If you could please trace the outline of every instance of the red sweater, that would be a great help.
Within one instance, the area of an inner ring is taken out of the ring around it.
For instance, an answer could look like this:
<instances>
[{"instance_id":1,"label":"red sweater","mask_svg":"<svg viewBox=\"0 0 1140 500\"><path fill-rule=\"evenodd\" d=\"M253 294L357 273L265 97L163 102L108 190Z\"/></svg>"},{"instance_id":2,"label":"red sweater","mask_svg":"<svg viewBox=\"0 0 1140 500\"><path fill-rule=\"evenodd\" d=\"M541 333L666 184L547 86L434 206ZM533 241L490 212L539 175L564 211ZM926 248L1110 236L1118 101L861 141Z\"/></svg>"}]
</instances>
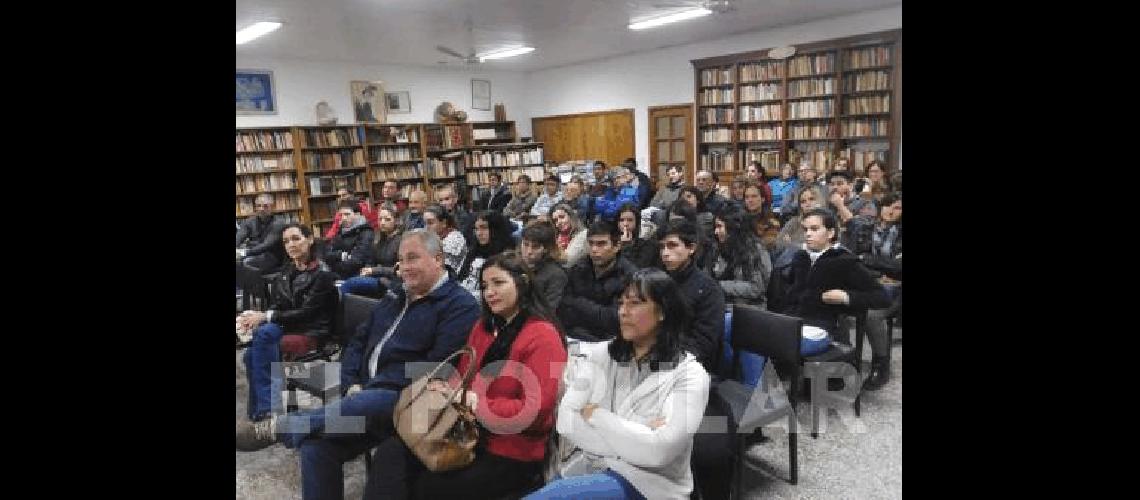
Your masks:
<instances>
[{"instance_id":1,"label":"red sweater","mask_svg":"<svg viewBox=\"0 0 1140 500\"><path fill-rule=\"evenodd\" d=\"M507 363L493 379L486 379L477 373L470 388L479 396L476 414L483 426L496 431L488 436L486 448L491 453L516 460L532 462L544 460L546 442L554 425L556 401L562 369L567 361L567 353L554 326L545 320L532 317L526 319L510 350ZM484 329L484 322L481 318L475 325L467 341L476 351L476 363L481 360L494 339L491 333ZM464 373L470 361L465 353L460 357L458 374Z\"/></svg>"}]
</instances>

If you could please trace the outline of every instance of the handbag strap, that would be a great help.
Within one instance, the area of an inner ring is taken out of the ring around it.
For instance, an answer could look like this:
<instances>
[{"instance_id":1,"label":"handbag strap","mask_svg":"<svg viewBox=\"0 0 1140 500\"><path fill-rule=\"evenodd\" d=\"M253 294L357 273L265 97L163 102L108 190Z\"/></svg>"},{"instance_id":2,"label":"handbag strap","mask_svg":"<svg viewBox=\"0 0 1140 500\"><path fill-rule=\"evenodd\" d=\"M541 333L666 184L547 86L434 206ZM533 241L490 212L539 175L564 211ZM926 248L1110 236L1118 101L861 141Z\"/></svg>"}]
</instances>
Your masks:
<instances>
[{"instance_id":1,"label":"handbag strap","mask_svg":"<svg viewBox=\"0 0 1140 500\"><path fill-rule=\"evenodd\" d=\"M452 392L450 399L451 404L455 402L455 397L458 393L461 398L460 403L465 406L466 404L466 394L475 373L475 361L476 351L473 346L467 345L462 348L454 352L442 361L427 375L426 380L430 381L441 368L454 358L465 353L469 354L469 363L467 369L463 375L462 381L461 390ZM422 390L426 390L427 386L426 383Z\"/></svg>"}]
</instances>

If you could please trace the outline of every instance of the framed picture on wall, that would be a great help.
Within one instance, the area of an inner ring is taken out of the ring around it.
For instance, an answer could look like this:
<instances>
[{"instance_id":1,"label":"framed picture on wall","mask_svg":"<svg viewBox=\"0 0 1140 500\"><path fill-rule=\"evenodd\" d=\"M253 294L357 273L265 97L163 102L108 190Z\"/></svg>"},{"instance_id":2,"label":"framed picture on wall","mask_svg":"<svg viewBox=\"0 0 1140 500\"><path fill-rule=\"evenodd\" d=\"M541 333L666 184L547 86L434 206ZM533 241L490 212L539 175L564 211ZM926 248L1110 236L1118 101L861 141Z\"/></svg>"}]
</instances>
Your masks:
<instances>
[{"instance_id":1,"label":"framed picture on wall","mask_svg":"<svg viewBox=\"0 0 1140 500\"><path fill-rule=\"evenodd\" d=\"M472 97L472 109L481 110L491 110L491 82L487 80L471 79Z\"/></svg>"},{"instance_id":2,"label":"framed picture on wall","mask_svg":"<svg viewBox=\"0 0 1140 500\"><path fill-rule=\"evenodd\" d=\"M236 115L266 115L277 114L277 104L272 70L261 70L237 69L236 74Z\"/></svg>"},{"instance_id":3,"label":"framed picture on wall","mask_svg":"<svg viewBox=\"0 0 1140 500\"><path fill-rule=\"evenodd\" d=\"M410 94L408 91L400 91L396 92L389 92L385 94L386 108L388 112L395 114L402 114L411 113Z\"/></svg>"},{"instance_id":4,"label":"framed picture on wall","mask_svg":"<svg viewBox=\"0 0 1140 500\"><path fill-rule=\"evenodd\" d=\"M386 123L386 112L382 102L384 94L382 82L374 81L350 81L350 88L354 112L354 122L359 123Z\"/></svg>"}]
</instances>

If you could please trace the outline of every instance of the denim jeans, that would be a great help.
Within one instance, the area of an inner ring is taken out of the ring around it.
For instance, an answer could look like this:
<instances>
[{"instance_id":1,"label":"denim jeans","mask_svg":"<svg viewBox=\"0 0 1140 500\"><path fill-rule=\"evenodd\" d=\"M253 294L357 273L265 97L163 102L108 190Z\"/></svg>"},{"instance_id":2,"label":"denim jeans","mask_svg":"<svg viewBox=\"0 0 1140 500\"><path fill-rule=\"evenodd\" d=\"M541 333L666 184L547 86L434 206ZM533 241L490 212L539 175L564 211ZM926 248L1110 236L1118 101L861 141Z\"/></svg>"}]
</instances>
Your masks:
<instances>
[{"instance_id":1,"label":"denim jeans","mask_svg":"<svg viewBox=\"0 0 1140 500\"><path fill-rule=\"evenodd\" d=\"M806 357L822 353L828 350L830 343L830 338L825 336L821 339L813 340L801 337L801 355Z\"/></svg>"},{"instance_id":2,"label":"denim jeans","mask_svg":"<svg viewBox=\"0 0 1140 500\"><path fill-rule=\"evenodd\" d=\"M622 476L611 470L607 470L600 473L558 479L549 483L541 489L525 497L525 500L574 500L582 498L587 498L597 500L645 500L644 496L639 492Z\"/></svg>"},{"instance_id":3,"label":"denim jeans","mask_svg":"<svg viewBox=\"0 0 1140 500\"><path fill-rule=\"evenodd\" d=\"M292 413L277 418L276 427L277 439L289 448L299 448L300 454L302 493L303 499L342 499L344 486L343 464L366 452L387 438L394 435L392 412L399 395L398 391L383 389L366 389L320 408ZM337 417L366 417L362 418L341 418Z\"/></svg>"},{"instance_id":4,"label":"denim jeans","mask_svg":"<svg viewBox=\"0 0 1140 500\"><path fill-rule=\"evenodd\" d=\"M272 377L272 364L281 360L279 343L285 332L277 324L266 322L255 329L252 341L243 356L249 390L247 413L252 421L268 416L274 408L282 409L280 400L282 380Z\"/></svg>"}]
</instances>

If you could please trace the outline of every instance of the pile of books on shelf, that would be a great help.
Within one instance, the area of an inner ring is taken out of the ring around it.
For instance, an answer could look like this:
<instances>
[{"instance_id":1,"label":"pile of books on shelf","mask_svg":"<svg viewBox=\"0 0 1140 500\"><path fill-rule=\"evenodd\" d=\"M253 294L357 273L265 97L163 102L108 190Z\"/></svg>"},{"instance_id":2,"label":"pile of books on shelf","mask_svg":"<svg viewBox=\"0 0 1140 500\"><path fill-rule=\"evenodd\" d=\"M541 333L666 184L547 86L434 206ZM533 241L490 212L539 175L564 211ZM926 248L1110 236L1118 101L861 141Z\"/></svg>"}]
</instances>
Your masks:
<instances>
[{"instance_id":1,"label":"pile of books on shelf","mask_svg":"<svg viewBox=\"0 0 1140 500\"><path fill-rule=\"evenodd\" d=\"M429 169L430 175L434 178L458 176L462 174L465 158L461 153L456 152L437 158L429 158Z\"/></svg>"},{"instance_id":2,"label":"pile of books on shelf","mask_svg":"<svg viewBox=\"0 0 1140 500\"><path fill-rule=\"evenodd\" d=\"M385 144L408 143L415 143L419 142L419 130L417 126L398 126L391 126L369 127L366 130L366 142L369 144Z\"/></svg>"},{"instance_id":3,"label":"pile of books on shelf","mask_svg":"<svg viewBox=\"0 0 1140 500\"><path fill-rule=\"evenodd\" d=\"M823 122L821 123L798 123L789 125L789 139L815 139L834 138L834 123Z\"/></svg>"},{"instance_id":4,"label":"pile of books on shelf","mask_svg":"<svg viewBox=\"0 0 1140 500\"><path fill-rule=\"evenodd\" d=\"M262 175L243 177L237 179L237 194L256 194L260 192L269 191L291 189L295 189L296 185L295 176L290 174L271 174L267 175Z\"/></svg>"},{"instance_id":5,"label":"pile of books on shelf","mask_svg":"<svg viewBox=\"0 0 1140 500\"><path fill-rule=\"evenodd\" d=\"M337 190L344 188L354 192L366 191L365 180L363 175L359 174L352 174L348 175L328 176L311 176L308 178L310 195L329 195L336 194Z\"/></svg>"},{"instance_id":6,"label":"pile of books on shelf","mask_svg":"<svg viewBox=\"0 0 1140 500\"><path fill-rule=\"evenodd\" d=\"M807 97L819 95L827 95L835 93L835 78L814 78L816 79L796 80L788 83L788 91L789 97Z\"/></svg>"},{"instance_id":7,"label":"pile of books on shelf","mask_svg":"<svg viewBox=\"0 0 1140 500\"><path fill-rule=\"evenodd\" d=\"M420 151L418 147L411 146L409 147L371 147L370 151L373 161L384 162L418 160L420 156Z\"/></svg>"},{"instance_id":8,"label":"pile of books on shelf","mask_svg":"<svg viewBox=\"0 0 1140 500\"><path fill-rule=\"evenodd\" d=\"M402 164L404 165L392 166L373 170L373 180L377 181L392 180L407 180L421 178L423 177L423 170L420 164Z\"/></svg>"},{"instance_id":9,"label":"pile of books on shelf","mask_svg":"<svg viewBox=\"0 0 1140 500\"><path fill-rule=\"evenodd\" d=\"M788 151L789 157L789 162L794 165L806 164L818 169L822 167L829 167L831 163L832 155L829 143L796 143L796 146Z\"/></svg>"},{"instance_id":10,"label":"pile of books on shelf","mask_svg":"<svg viewBox=\"0 0 1140 500\"><path fill-rule=\"evenodd\" d=\"M718 68L714 69L706 69L701 72L701 85L709 86L711 85L732 84L732 79L731 70L728 68Z\"/></svg>"},{"instance_id":11,"label":"pile of books on shelf","mask_svg":"<svg viewBox=\"0 0 1140 500\"><path fill-rule=\"evenodd\" d=\"M359 139L354 129L304 129L306 147L331 147L356 146L360 144Z\"/></svg>"},{"instance_id":12,"label":"pile of books on shelf","mask_svg":"<svg viewBox=\"0 0 1140 500\"><path fill-rule=\"evenodd\" d=\"M741 165L749 165L759 161L766 173L778 172L780 165L780 151L772 149L767 150L749 149L740 152L741 160Z\"/></svg>"},{"instance_id":13,"label":"pile of books on shelf","mask_svg":"<svg viewBox=\"0 0 1140 500\"><path fill-rule=\"evenodd\" d=\"M723 152L717 151L700 154L700 165L702 169L706 169L712 171L736 171L734 157L733 153L727 151Z\"/></svg>"},{"instance_id":14,"label":"pile of books on shelf","mask_svg":"<svg viewBox=\"0 0 1140 500\"><path fill-rule=\"evenodd\" d=\"M543 163L543 148L540 146L533 149L474 149L468 152L468 166L475 168L498 167L510 167L539 164Z\"/></svg>"},{"instance_id":15,"label":"pile of books on shelf","mask_svg":"<svg viewBox=\"0 0 1140 500\"><path fill-rule=\"evenodd\" d=\"M890 90L890 74L886 71L878 70L880 71L872 71L855 74L849 74L844 76L844 92L856 92Z\"/></svg>"},{"instance_id":16,"label":"pile of books on shelf","mask_svg":"<svg viewBox=\"0 0 1140 500\"><path fill-rule=\"evenodd\" d=\"M850 50L845 53L845 67L849 69L857 69L871 67L885 66L891 64L891 47L887 46L881 46Z\"/></svg>"},{"instance_id":17,"label":"pile of books on shelf","mask_svg":"<svg viewBox=\"0 0 1140 500\"><path fill-rule=\"evenodd\" d=\"M364 154L362 150L358 149L354 150L349 150L326 152L304 152L307 167L307 171L319 171L346 168L360 167L365 164Z\"/></svg>"},{"instance_id":18,"label":"pile of books on shelf","mask_svg":"<svg viewBox=\"0 0 1140 500\"><path fill-rule=\"evenodd\" d=\"M282 170L294 170L293 155L288 153L283 153L272 157L262 156L240 156L236 158L236 173L254 173L275 171Z\"/></svg>"},{"instance_id":19,"label":"pile of books on shelf","mask_svg":"<svg viewBox=\"0 0 1140 500\"><path fill-rule=\"evenodd\" d=\"M792 102L788 104L790 119L821 118L828 118L834 116L834 99L824 99L820 100L815 100Z\"/></svg>"},{"instance_id":20,"label":"pile of books on shelf","mask_svg":"<svg viewBox=\"0 0 1140 500\"><path fill-rule=\"evenodd\" d=\"M780 83L768 83L770 84L748 85L740 86L740 99L742 102L747 101L775 100L781 99Z\"/></svg>"},{"instance_id":21,"label":"pile of books on shelf","mask_svg":"<svg viewBox=\"0 0 1140 500\"><path fill-rule=\"evenodd\" d=\"M840 155L849 159L852 170L856 172L865 172L867 165L871 162L876 160L885 166L887 158L886 144L882 144L876 149L871 149L861 150L853 148L845 148Z\"/></svg>"},{"instance_id":22,"label":"pile of books on shelf","mask_svg":"<svg viewBox=\"0 0 1140 500\"><path fill-rule=\"evenodd\" d=\"M739 109L739 117L741 122L782 120L782 104L769 104L767 105L742 105Z\"/></svg>"},{"instance_id":23,"label":"pile of books on shelf","mask_svg":"<svg viewBox=\"0 0 1140 500\"><path fill-rule=\"evenodd\" d=\"M844 121L841 123L841 132L844 137L875 137L887 135L887 127L889 120L885 119L853 119Z\"/></svg>"},{"instance_id":24,"label":"pile of books on shelf","mask_svg":"<svg viewBox=\"0 0 1140 500\"><path fill-rule=\"evenodd\" d=\"M700 104L731 104L733 101L732 89L703 89L700 94Z\"/></svg>"},{"instance_id":25,"label":"pile of books on shelf","mask_svg":"<svg viewBox=\"0 0 1140 500\"><path fill-rule=\"evenodd\" d=\"M845 100L844 105L844 113L849 114L889 113L889 94L885 94L880 96L868 96L852 98Z\"/></svg>"},{"instance_id":26,"label":"pile of books on shelf","mask_svg":"<svg viewBox=\"0 0 1140 500\"><path fill-rule=\"evenodd\" d=\"M776 124L771 125L760 125L742 126L739 130L739 140L744 141L773 141L783 139L783 129L782 125Z\"/></svg>"},{"instance_id":27,"label":"pile of books on shelf","mask_svg":"<svg viewBox=\"0 0 1140 500\"><path fill-rule=\"evenodd\" d=\"M285 130L283 131L238 131L236 135L236 151L243 152L255 151L269 149L291 149L293 146L291 131Z\"/></svg>"},{"instance_id":28,"label":"pile of books on shelf","mask_svg":"<svg viewBox=\"0 0 1140 500\"><path fill-rule=\"evenodd\" d=\"M470 144L471 140L466 140L465 127L461 125L428 125L426 131L426 141L428 149L447 149L461 147Z\"/></svg>"},{"instance_id":29,"label":"pile of books on shelf","mask_svg":"<svg viewBox=\"0 0 1140 500\"><path fill-rule=\"evenodd\" d=\"M749 63L741 65L740 69L741 75L741 82L777 79L783 78L783 63L778 61L777 62L757 63Z\"/></svg>"},{"instance_id":30,"label":"pile of books on shelf","mask_svg":"<svg viewBox=\"0 0 1140 500\"><path fill-rule=\"evenodd\" d=\"M789 61L789 76L796 77L820 74L835 72L835 57L833 53L827 53L823 54L798 56Z\"/></svg>"},{"instance_id":31,"label":"pile of books on shelf","mask_svg":"<svg viewBox=\"0 0 1140 500\"><path fill-rule=\"evenodd\" d=\"M701 124L729 124L733 123L734 114L730 108L708 108L699 110L698 114Z\"/></svg>"},{"instance_id":32,"label":"pile of books on shelf","mask_svg":"<svg viewBox=\"0 0 1140 500\"><path fill-rule=\"evenodd\" d=\"M701 136L702 142L729 142L732 140L731 133L732 132L731 128L710 128L701 130Z\"/></svg>"},{"instance_id":33,"label":"pile of books on shelf","mask_svg":"<svg viewBox=\"0 0 1140 500\"><path fill-rule=\"evenodd\" d=\"M286 210L292 210L300 208L300 198L298 194L276 193L270 193L268 196L272 197L273 210L277 211ZM237 202L237 216L242 217L253 215L255 213L253 199L249 197L240 197Z\"/></svg>"}]
</instances>

